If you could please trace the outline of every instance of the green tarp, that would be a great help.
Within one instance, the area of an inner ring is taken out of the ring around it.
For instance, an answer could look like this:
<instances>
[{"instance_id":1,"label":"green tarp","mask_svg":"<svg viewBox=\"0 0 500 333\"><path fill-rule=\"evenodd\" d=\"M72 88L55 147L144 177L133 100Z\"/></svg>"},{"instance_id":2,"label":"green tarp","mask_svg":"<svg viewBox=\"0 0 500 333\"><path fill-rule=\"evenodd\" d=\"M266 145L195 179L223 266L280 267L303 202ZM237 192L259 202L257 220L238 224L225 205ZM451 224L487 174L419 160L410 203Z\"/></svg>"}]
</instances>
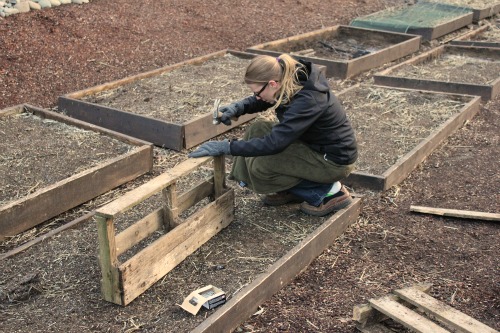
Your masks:
<instances>
[{"instance_id":1,"label":"green tarp","mask_svg":"<svg viewBox=\"0 0 500 333\"><path fill-rule=\"evenodd\" d=\"M474 11L472 9L445 4L432 2L419 2L414 5L401 8L392 8L354 19L350 25L358 27L397 32L406 33L411 33L411 30L415 30L425 28L431 29L445 23L452 21Z\"/></svg>"}]
</instances>

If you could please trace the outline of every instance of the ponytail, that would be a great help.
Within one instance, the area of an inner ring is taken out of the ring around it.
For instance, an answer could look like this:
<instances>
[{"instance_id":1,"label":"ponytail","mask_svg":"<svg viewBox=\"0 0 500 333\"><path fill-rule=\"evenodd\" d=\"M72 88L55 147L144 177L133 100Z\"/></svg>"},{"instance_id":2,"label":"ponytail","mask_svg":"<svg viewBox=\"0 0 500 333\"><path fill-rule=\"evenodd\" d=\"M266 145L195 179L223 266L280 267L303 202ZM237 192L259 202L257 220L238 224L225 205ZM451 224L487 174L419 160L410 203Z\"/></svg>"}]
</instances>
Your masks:
<instances>
[{"instance_id":1,"label":"ponytail","mask_svg":"<svg viewBox=\"0 0 500 333\"><path fill-rule=\"evenodd\" d=\"M248 84L260 83L264 84L272 80L276 81L281 83L281 87L278 93L278 97L276 102L272 109L274 110L282 104L288 103L294 95L302 89L299 79L299 74L307 75L304 66L299 62L287 54L282 54L277 58L265 55L258 56L252 59L246 70L244 81Z\"/></svg>"}]
</instances>

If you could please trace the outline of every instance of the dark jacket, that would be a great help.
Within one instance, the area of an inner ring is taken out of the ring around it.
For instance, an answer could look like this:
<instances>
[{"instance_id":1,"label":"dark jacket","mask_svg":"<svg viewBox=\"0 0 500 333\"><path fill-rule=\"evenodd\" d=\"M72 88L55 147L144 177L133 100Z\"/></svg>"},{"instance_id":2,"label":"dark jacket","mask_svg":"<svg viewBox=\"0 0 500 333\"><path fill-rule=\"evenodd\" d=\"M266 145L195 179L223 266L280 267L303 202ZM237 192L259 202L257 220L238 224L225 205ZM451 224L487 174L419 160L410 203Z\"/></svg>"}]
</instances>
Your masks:
<instances>
[{"instance_id":1,"label":"dark jacket","mask_svg":"<svg viewBox=\"0 0 500 333\"><path fill-rule=\"evenodd\" d=\"M303 76L299 78L303 88L297 93L292 98L286 105L280 105L275 111L280 122L274 126L271 133L261 138L256 138L246 141L232 141L230 145L231 154L235 156L260 156L277 154L281 152L293 142L299 140L310 146L313 150L326 154L327 159L338 164L345 165L354 163L357 158L357 146L354 132L343 108L329 87L327 79L320 71L318 67L308 62L303 62L309 77ZM244 113L254 113L266 110L273 105L254 97L246 98Z\"/></svg>"}]
</instances>

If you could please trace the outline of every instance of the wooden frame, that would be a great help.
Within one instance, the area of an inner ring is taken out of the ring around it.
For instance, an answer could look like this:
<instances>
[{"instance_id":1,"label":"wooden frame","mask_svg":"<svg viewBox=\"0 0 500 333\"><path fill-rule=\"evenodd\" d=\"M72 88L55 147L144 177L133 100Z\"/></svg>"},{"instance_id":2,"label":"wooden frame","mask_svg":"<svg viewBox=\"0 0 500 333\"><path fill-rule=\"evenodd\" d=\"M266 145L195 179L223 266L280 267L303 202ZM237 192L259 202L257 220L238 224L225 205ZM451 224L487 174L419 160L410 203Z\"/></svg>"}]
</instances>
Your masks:
<instances>
[{"instance_id":1,"label":"wooden frame","mask_svg":"<svg viewBox=\"0 0 500 333\"><path fill-rule=\"evenodd\" d=\"M95 126L66 116L26 104L17 106L0 111L0 117L25 112L30 112L42 118L47 118L83 129L94 131L138 147L136 150L110 160L41 189L31 194L0 207L0 240L27 230L51 218L79 205L139 176L152 170L153 164L153 146L149 143Z\"/></svg>"},{"instance_id":2,"label":"wooden frame","mask_svg":"<svg viewBox=\"0 0 500 333\"><path fill-rule=\"evenodd\" d=\"M421 37L413 35L354 27L341 25L330 27L286 38L257 45L250 47L246 51L251 53L272 55L277 56L284 52L278 51L284 47L299 45L308 41L334 37L343 34L361 37L365 39L369 39L373 36L382 36L389 40L394 41L394 45L366 55L350 60L333 60L311 56L295 55L295 57L321 65L325 65L327 76L343 79L352 77L360 73L392 61L403 57L419 50Z\"/></svg>"},{"instance_id":3,"label":"wooden frame","mask_svg":"<svg viewBox=\"0 0 500 333\"><path fill-rule=\"evenodd\" d=\"M58 102L59 111L78 119L151 142L156 145L180 151L184 148L191 148L209 139L228 131L233 128L256 117L258 114L249 114L241 116L238 121L233 121L231 126L213 126L213 112L208 112L202 116L197 117L182 124L177 124L162 120L84 101L79 99L87 96L104 91L113 89L127 84L175 70L183 66L198 65L209 60L220 58L227 54L231 54L238 57L248 59L255 57L256 55L237 51L224 50L179 63L97 86L60 96Z\"/></svg>"},{"instance_id":4,"label":"wooden frame","mask_svg":"<svg viewBox=\"0 0 500 333\"><path fill-rule=\"evenodd\" d=\"M374 83L378 85L416 89L420 90L444 92L448 93L480 96L485 100L493 99L500 91L500 75L495 81L488 85L484 84L471 84L464 82L449 82L436 80L409 78L393 76L390 74L404 67L414 65L426 63L440 57L446 53L459 53L484 58L485 56L500 59L500 49L443 45L420 55L382 71L374 75Z\"/></svg>"},{"instance_id":5,"label":"wooden frame","mask_svg":"<svg viewBox=\"0 0 500 333\"><path fill-rule=\"evenodd\" d=\"M97 223L99 242L99 259L102 273L101 288L104 300L121 305L127 305L181 262L188 256L230 223L234 218L234 191L225 187L225 173L224 156L206 157L186 160L175 167L110 203L96 210L95 217ZM115 236L115 217L139 204L160 191L163 195L164 205L130 226ZM179 178L189 174L213 159L214 163L214 177L201 182L181 195L177 193L176 183ZM117 257L140 242L160 228L169 231L122 264ZM215 200L199 210L181 223L179 214L208 196Z\"/></svg>"},{"instance_id":6,"label":"wooden frame","mask_svg":"<svg viewBox=\"0 0 500 333\"><path fill-rule=\"evenodd\" d=\"M314 231L277 261L265 272L260 275L251 283L240 291L230 299L213 314L194 329L191 333L226 332L231 332L252 315L260 305L288 284L343 233L349 226L357 220L361 209L361 198L356 198L350 206L334 214Z\"/></svg>"},{"instance_id":7,"label":"wooden frame","mask_svg":"<svg viewBox=\"0 0 500 333\"><path fill-rule=\"evenodd\" d=\"M461 111L447 120L431 133L409 152L402 157L393 165L380 175L368 174L370 173L355 171L350 174L344 182L348 185L353 186L358 186L376 190L384 191L404 180L412 171L434 151L439 145L444 140L456 130L462 126L464 122L472 118L479 111L481 99L477 96L465 96L470 97L470 101L463 107ZM338 94L339 99L342 100L342 94L346 93L361 86L362 85L358 84L343 91ZM448 96L465 97L464 95L454 95L448 94ZM432 94L441 94L433 92L425 92ZM397 90L412 90L398 88ZM397 88L387 88L391 90ZM379 87L383 89L388 87Z\"/></svg>"},{"instance_id":8,"label":"wooden frame","mask_svg":"<svg viewBox=\"0 0 500 333\"><path fill-rule=\"evenodd\" d=\"M469 32L449 42L451 45L464 46L487 47L500 48L500 41L494 42L496 41L479 41L473 40L473 38L486 32L492 27L488 25L483 25L485 26L480 27L475 30Z\"/></svg>"},{"instance_id":9,"label":"wooden frame","mask_svg":"<svg viewBox=\"0 0 500 333\"><path fill-rule=\"evenodd\" d=\"M498 3L491 4L490 6L482 8L471 8L473 11L473 22L476 23L483 19L494 16L496 14L500 12L500 2L496 2Z\"/></svg>"},{"instance_id":10,"label":"wooden frame","mask_svg":"<svg viewBox=\"0 0 500 333\"><path fill-rule=\"evenodd\" d=\"M464 27L472 23L473 21L473 12L470 8L470 12L448 19L450 20L440 22L434 26L428 26L424 27L418 26L408 26L405 31L405 33L422 36L422 41L429 41L440 37ZM386 11L381 11L354 19L351 23L351 26L362 26L370 23L363 24L364 20L365 20L378 15ZM394 31L399 29L385 28L381 26L372 24L369 28L377 29L387 31ZM460 8L456 6L453 6L442 3L435 3L436 8L447 8L451 7ZM414 8L418 8L419 2L410 7L402 7L400 11L411 10L417 10ZM394 12L393 8L389 8L387 12L391 11Z\"/></svg>"}]
</instances>

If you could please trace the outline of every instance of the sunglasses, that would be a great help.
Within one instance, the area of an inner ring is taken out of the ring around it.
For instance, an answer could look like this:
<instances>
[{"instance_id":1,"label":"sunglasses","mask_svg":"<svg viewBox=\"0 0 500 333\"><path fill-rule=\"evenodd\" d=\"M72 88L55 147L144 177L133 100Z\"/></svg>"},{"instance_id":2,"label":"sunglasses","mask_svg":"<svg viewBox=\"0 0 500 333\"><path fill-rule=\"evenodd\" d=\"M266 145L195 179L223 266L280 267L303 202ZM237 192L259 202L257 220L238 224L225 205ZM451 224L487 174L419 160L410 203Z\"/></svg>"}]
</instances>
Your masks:
<instances>
[{"instance_id":1,"label":"sunglasses","mask_svg":"<svg viewBox=\"0 0 500 333\"><path fill-rule=\"evenodd\" d=\"M268 81L258 92L254 92L254 96L256 97L260 97L261 93L265 90L269 83Z\"/></svg>"}]
</instances>

